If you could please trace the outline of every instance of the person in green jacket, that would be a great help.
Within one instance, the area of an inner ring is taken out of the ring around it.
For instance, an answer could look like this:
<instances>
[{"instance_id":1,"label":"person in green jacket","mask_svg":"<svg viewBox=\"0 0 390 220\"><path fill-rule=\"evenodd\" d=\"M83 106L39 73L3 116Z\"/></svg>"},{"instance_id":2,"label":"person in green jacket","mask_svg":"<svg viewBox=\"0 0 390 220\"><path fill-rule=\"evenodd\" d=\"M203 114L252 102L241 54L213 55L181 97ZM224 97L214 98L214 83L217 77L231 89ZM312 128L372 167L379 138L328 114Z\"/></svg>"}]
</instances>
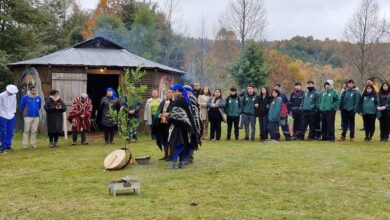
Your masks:
<instances>
[{"instance_id":1,"label":"person in green jacket","mask_svg":"<svg viewBox=\"0 0 390 220\"><path fill-rule=\"evenodd\" d=\"M257 96L257 95L254 90L254 85L250 84L247 86L247 90L242 99L242 119L245 130L245 139L243 140L249 140L249 126L251 127L251 131L250 136L251 134L251 140L254 141L255 139L256 123L256 119L254 103Z\"/></svg>"},{"instance_id":2,"label":"person in green jacket","mask_svg":"<svg viewBox=\"0 0 390 220\"><path fill-rule=\"evenodd\" d=\"M227 133L227 140L231 140L231 131L234 123L234 130L235 140L239 140L239 122L241 111L241 101L237 94L237 89L233 86L230 90L230 96L226 97L225 112L227 116L227 126L228 124Z\"/></svg>"},{"instance_id":3,"label":"person in green jacket","mask_svg":"<svg viewBox=\"0 0 390 220\"><path fill-rule=\"evenodd\" d=\"M373 85L367 85L362 95L360 102L360 113L363 117L364 126L365 130L365 141L367 142L371 141L375 131L375 124L377 113L377 108L379 105L379 100L376 92Z\"/></svg>"},{"instance_id":4,"label":"person in green jacket","mask_svg":"<svg viewBox=\"0 0 390 220\"><path fill-rule=\"evenodd\" d=\"M309 126L309 131L308 140L313 140L319 138L318 131L317 133L316 129L320 128L320 121L318 118L318 108L320 96L319 92L315 89L315 85L314 81L311 80L307 81L307 91L305 91L303 95L303 99L301 104L302 118L302 123L301 127L302 131L297 139L304 140L306 131L308 126Z\"/></svg>"},{"instance_id":5,"label":"person in green jacket","mask_svg":"<svg viewBox=\"0 0 390 220\"><path fill-rule=\"evenodd\" d=\"M277 89L273 89L271 94L272 98L268 114L268 129L271 137L271 141L275 142L280 140L279 126L280 118L280 114L282 107L282 99L280 96L280 91Z\"/></svg>"},{"instance_id":6,"label":"person in green jacket","mask_svg":"<svg viewBox=\"0 0 390 220\"><path fill-rule=\"evenodd\" d=\"M335 140L335 118L336 112L339 107L340 100L339 95L335 89L334 88L334 84L333 80L327 80L324 84L324 90L320 93L319 109L321 113L321 122L322 126L321 130L322 136L322 141L329 141L334 142Z\"/></svg>"},{"instance_id":7,"label":"person in green jacket","mask_svg":"<svg viewBox=\"0 0 390 220\"><path fill-rule=\"evenodd\" d=\"M360 101L360 95L358 90L356 89L355 84L353 80L348 80L347 84L347 88L342 92L340 100L340 108L343 125L342 124L343 131L342 133L339 141L345 141L348 128L350 131L350 140L352 141L354 140L355 132L355 116L358 111L359 113Z\"/></svg>"}]
</instances>

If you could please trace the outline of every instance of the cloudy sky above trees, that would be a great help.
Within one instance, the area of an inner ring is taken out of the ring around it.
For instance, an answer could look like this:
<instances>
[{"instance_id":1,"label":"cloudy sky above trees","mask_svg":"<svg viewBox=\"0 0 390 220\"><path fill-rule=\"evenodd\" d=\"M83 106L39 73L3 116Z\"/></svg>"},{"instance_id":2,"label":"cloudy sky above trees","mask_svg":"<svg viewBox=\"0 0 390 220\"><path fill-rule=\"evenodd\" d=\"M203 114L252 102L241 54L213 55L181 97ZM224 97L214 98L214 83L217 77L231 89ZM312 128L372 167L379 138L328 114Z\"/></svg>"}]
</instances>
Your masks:
<instances>
[{"instance_id":1,"label":"cloudy sky above trees","mask_svg":"<svg viewBox=\"0 0 390 220\"><path fill-rule=\"evenodd\" d=\"M360 4L361 0L270 0L266 0L266 5L267 25L266 32L268 40L290 39L292 37L297 35L306 36L312 35L316 38L323 39L327 38L336 39L343 39L343 32L346 24L353 13ZM206 28L207 36L212 39L220 26L219 19L222 13L226 11L230 0L177 0L180 5L181 11L178 15L182 18L176 25L176 29L186 35L196 37L200 37L202 22L202 18L204 19ZM383 16L390 20L390 0L378 0ZM78 0L84 9L93 9L96 5L98 0ZM153 0L161 5L167 0Z\"/></svg>"}]
</instances>

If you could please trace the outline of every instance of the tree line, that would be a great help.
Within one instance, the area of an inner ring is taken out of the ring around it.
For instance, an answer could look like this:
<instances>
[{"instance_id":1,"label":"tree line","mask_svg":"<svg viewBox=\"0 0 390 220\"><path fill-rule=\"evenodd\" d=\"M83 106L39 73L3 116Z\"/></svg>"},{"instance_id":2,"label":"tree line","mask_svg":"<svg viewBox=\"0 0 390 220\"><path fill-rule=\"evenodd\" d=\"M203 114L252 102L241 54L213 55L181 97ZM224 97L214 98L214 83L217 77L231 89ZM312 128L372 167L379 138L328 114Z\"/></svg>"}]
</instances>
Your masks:
<instances>
[{"instance_id":1,"label":"tree line","mask_svg":"<svg viewBox=\"0 0 390 220\"><path fill-rule=\"evenodd\" d=\"M93 10L83 10L76 0L0 0L0 89L13 80L13 75L6 66L8 63L44 55L70 46L95 36L101 36L113 41L136 54L160 63L187 71L184 81L199 81L214 87L228 88L233 85L243 87L250 82L257 86L278 82L288 89L297 81L304 81L311 78L321 85L328 77L340 82L347 78L352 78L361 83L365 78L376 77L383 81L390 76L389 24L381 15L378 0L363 0L346 25L343 40L318 40L311 37L298 36L289 40L271 41L266 39L267 20L264 0L232 0L220 18L217 30L211 39L207 32L206 21L203 17L200 22L200 37L192 37L176 28L180 22L181 0L168 0L160 4L149 1L125 0L100 0Z\"/></svg>"}]
</instances>

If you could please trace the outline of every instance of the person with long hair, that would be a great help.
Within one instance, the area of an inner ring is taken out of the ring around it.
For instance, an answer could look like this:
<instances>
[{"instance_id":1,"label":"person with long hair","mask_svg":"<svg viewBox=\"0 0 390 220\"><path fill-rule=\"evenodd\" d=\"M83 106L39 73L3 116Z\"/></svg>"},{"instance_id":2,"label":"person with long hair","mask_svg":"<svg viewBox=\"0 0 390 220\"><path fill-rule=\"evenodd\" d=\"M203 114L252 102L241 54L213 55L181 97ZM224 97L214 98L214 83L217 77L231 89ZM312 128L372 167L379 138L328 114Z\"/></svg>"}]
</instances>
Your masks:
<instances>
[{"instance_id":1,"label":"person with long hair","mask_svg":"<svg viewBox=\"0 0 390 220\"><path fill-rule=\"evenodd\" d=\"M209 107L208 114L210 122L210 140L215 140L219 141L221 136L221 124L223 120L224 122L224 113L225 101L222 97L222 93L221 89L216 89L214 92L213 96L209 101L207 104L208 109Z\"/></svg>"},{"instance_id":2,"label":"person with long hair","mask_svg":"<svg viewBox=\"0 0 390 220\"><path fill-rule=\"evenodd\" d=\"M158 147L162 150L164 151L164 155L160 160L170 161L170 158L172 150L169 148L168 141L169 129L171 125L171 123L169 120L169 115L173 107L174 103L174 94L172 90L168 90L166 99L165 99L161 102L156 114L156 116L154 119L152 129L152 134L154 134L156 138L156 142Z\"/></svg>"},{"instance_id":3,"label":"person with long hair","mask_svg":"<svg viewBox=\"0 0 390 220\"><path fill-rule=\"evenodd\" d=\"M283 100L280 96L280 91L277 89L273 89L271 95L272 100L271 101L268 114L268 130L270 133L271 138L271 142L279 141L280 139L279 127L281 120L280 114L282 110L282 104Z\"/></svg>"},{"instance_id":4,"label":"person with long hair","mask_svg":"<svg viewBox=\"0 0 390 220\"><path fill-rule=\"evenodd\" d=\"M203 132L202 139L208 139L209 120L208 115L208 111L207 104L212 95L210 91L209 87L205 86L202 90L198 98L198 102L200 107L200 116L203 126Z\"/></svg>"},{"instance_id":5,"label":"person with long hair","mask_svg":"<svg viewBox=\"0 0 390 220\"><path fill-rule=\"evenodd\" d=\"M380 125L380 141L385 142L387 142L389 138L390 128L390 115L389 117L390 109L390 94L389 89L390 91L390 86L388 82L384 82L381 87L379 91L378 97L379 101L379 106L377 107Z\"/></svg>"},{"instance_id":6,"label":"person with long hair","mask_svg":"<svg viewBox=\"0 0 390 220\"><path fill-rule=\"evenodd\" d=\"M379 103L377 94L374 89L373 85L367 85L364 90L360 101L360 113L363 117L364 126L365 130L365 141L367 142L371 141L375 131L375 122L377 114L377 107Z\"/></svg>"},{"instance_id":7,"label":"person with long hair","mask_svg":"<svg viewBox=\"0 0 390 220\"><path fill-rule=\"evenodd\" d=\"M254 104L255 106L256 116L259 117L260 137L260 141L263 142L267 140L268 138L268 127L267 129L268 123L268 113L271 101L271 98L269 92L269 87L265 86L264 86L260 88L259 93L259 94L255 100Z\"/></svg>"}]
</instances>

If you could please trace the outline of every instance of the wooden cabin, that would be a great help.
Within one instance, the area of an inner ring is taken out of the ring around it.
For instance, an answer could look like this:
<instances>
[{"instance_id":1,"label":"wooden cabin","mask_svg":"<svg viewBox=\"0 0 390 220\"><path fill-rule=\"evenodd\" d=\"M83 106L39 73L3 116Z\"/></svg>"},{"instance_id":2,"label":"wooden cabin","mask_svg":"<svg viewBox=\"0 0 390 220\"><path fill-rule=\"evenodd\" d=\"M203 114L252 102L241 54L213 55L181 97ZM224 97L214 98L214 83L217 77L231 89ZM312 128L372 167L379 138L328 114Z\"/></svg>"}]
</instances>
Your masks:
<instances>
[{"instance_id":1,"label":"wooden cabin","mask_svg":"<svg viewBox=\"0 0 390 220\"><path fill-rule=\"evenodd\" d=\"M92 100L94 107L98 107L101 99L106 93L106 88L111 87L115 89L123 83L124 73L127 68L136 68L141 66L147 73L142 79L142 84L148 86L148 92L142 95L145 102L150 96L151 90L155 89L159 90L161 98L167 89L175 83L179 82L181 76L186 72L154 62L134 54L113 42L101 37L96 37L62 50L38 58L12 63L7 66L15 73L15 84L20 88L19 99L27 92L28 85L32 84L36 85L41 95L46 101L50 90L57 89L60 93L61 98L64 100L69 109L73 99L83 93L87 93ZM21 128L23 125L23 120L19 120L17 127ZM95 117L98 109L94 109L93 117ZM18 118L22 119L21 113L18 113ZM45 118L43 114L43 122Z\"/></svg>"}]
</instances>

